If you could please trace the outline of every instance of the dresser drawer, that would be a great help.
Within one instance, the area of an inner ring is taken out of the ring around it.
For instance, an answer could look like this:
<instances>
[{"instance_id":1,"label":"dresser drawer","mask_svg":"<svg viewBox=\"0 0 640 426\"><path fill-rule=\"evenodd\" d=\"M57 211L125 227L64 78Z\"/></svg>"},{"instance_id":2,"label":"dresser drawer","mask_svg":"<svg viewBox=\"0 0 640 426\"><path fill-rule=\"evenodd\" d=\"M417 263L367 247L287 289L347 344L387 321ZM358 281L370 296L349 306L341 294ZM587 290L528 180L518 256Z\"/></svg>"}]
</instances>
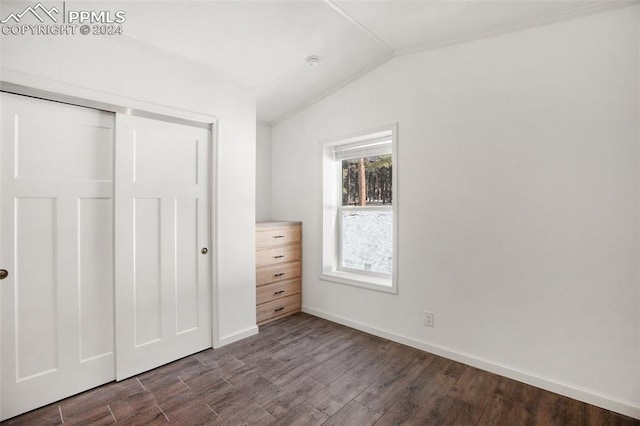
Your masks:
<instances>
[{"instance_id":1,"label":"dresser drawer","mask_svg":"<svg viewBox=\"0 0 640 426\"><path fill-rule=\"evenodd\" d=\"M296 294L291 296L276 300L257 306L256 318L258 324L295 312L300 310L301 306L301 294Z\"/></svg>"},{"instance_id":2,"label":"dresser drawer","mask_svg":"<svg viewBox=\"0 0 640 426\"><path fill-rule=\"evenodd\" d=\"M301 289L301 284L300 279L293 279L276 283L259 286L256 289L256 300L257 304L260 304L287 297L291 295L300 293Z\"/></svg>"},{"instance_id":3,"label":"dresser drawer","mask_svg":"<svg viewBox=\"0 0 640 426\"><path fill-rule=\"evenodd\" d=\"M258 326L291 315L301 310L302 273L301 269L302 223L289 221L256 222L256 317Z\"/></svg>"},{"instance_id":4,"label":"dresser drawer","mask_svg":"<svg viewBox=\"0 0 640 426\"><path fill-rule=\"evenodd\" d=\"M256 264L258 267L262 266L275 264L300 260L301 256L300 244L289 244L291 245L278 246L265 249L257 250L256 255Z\"/></svg>"},{"instance_id":5,"label":"dresser drawer","mask_svg":"<svg viewBox=\"0 0 640 426\"><path fill-rule=\"evenodd\" d=\"M256 233L256 247L259 248L292 243L301 241L301 231L300 226L289 226L285 227L265 230L258 230Z\"/></svg>"},{"instance_id":6,"label":"dresser drawer","mask_svg":"<svg viewBox=\"0 0 640 426\"><path fill-rule=\"evenodd\" d=\"M258 268L256 272L256 285L260 286L261 285L299 277L301 276L301 263L299 261Z\"/></svg>"}]
</instances>

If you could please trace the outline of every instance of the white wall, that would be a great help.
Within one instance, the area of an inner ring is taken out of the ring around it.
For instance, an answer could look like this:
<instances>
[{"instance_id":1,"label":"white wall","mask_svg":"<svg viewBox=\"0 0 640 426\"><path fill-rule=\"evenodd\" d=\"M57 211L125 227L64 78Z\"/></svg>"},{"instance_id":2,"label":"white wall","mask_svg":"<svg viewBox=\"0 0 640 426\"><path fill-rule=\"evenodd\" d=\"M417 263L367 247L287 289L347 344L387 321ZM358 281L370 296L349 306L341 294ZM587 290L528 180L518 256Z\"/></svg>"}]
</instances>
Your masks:
<instances>
[{"instance_id":1,"label":"white wall","mask_svg":"<svg viewBox=\"0 0 640 426\"><path fill-rule=\"evenodd\" d=\"M254 230L255 216L255 89L228 75L196 63L192 63L152 47L121 36L1 36L1 80L107 102L118 101L117 97L129 98L128 106L150 108L162 112L171 108L218 116L217 217L217 277L219 290L217 327L220 340L224 343L257 331L255 324L255 275L253 269L255 254Z\"/></svg>"},{"instance_id":2,"label":"white wall","mask_svg":"<svg viewBox=\"0 0 640 426\"><path fill-rule=\"evenodd\" d=\"M256 137L256 220L267 220L271 219L270 214L271 202L270 204L271 196L271 127L258 122Z\"/></svg>"},{"instance_id":3,"label":"white wall","mask_svg":"<svg viewBox=\"0 0 640 426\"><path fill-rule=\"evenodd\" d=\"M640 418L640 322L639 95L640 7L636 7L396 58L272 129L272 215L304 222L303 310L354 326ZM319 280L321 162L319 140L398 122L399 294L393 295ZM435 312L435 328L423 327L421 314L426 308Z\"/></svg>"}]
</instances>

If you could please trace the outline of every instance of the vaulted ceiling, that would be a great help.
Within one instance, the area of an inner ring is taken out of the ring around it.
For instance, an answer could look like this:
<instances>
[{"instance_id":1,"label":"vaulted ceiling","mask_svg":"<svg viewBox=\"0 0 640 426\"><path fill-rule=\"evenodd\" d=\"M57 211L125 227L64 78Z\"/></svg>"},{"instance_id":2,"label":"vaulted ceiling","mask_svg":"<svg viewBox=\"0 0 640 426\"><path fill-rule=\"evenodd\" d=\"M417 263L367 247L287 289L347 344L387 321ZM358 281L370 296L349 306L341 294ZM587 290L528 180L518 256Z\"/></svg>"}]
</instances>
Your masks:
<instances>
[{"instance_id":1,"label":"vaulted ceiling","mask_svg":"<svg viewBox=\"0 0 640 426\"><path fill-rule=\"evenodd\" d=\"M623 0L594 1L582 0L459 0L385 1L303 0L268 1L199 1L127 2L123 4L127 14L126 36L130 37L241 77L255 84L257 93L257 117L265 123L277 123L395 56L600 12L608 9L638 4L638 0L629 1ZM320 58L320 65L311 69L304 60L313 54Z\"/></svg>"}]
</instances>

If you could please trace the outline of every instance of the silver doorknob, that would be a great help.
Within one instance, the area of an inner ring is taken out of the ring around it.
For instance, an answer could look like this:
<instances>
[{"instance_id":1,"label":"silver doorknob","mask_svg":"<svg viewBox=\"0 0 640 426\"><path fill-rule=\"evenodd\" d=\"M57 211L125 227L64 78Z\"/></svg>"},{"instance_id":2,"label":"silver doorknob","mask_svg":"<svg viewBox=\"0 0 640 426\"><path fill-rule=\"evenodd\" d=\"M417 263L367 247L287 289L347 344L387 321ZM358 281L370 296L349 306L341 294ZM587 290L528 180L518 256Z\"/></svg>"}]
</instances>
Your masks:
<instances>
[{"instance_id":1,"label":"silver doorknob","mask_svg":"<svg viewBox=\"0 0 640 426\"><path fill-rule=\"evenodd\" d=\"M202 254L205 255L208 253L208 249L205 247L206 248L202 248L201 251Z\"/></svg>"},{"instance_id":2,"label":"silver doorknob","mask_svg":"<svg viewBox=\"0 0 640 426\"><path fill-rule=\"evenodd\" d=\"M8 277L9 274L7 270L3 269L0 269L0 280L3 280Z\"/></svg>"}]
</instances>

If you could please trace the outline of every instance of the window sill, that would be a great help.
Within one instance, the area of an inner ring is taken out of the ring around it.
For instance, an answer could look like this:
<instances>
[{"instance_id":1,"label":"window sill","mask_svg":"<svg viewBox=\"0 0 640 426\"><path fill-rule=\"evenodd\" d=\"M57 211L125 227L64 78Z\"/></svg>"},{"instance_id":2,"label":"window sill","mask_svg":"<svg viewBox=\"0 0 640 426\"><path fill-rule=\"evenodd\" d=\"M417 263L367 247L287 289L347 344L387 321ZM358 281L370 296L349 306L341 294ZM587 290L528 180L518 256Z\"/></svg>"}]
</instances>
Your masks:
<instances>
[{"instance_id":1,"label":"window sill","mask_svg":"<svg viewBox=\"0 0 640 426\"><path fill-rule=\"evenodd\" d=\"M393 284L392 278L379 277L344 271L326 271L321 273L319 278L322 280L348 285L389 293L397 294L397 290Z\"/></svg>"}]
</instances>

